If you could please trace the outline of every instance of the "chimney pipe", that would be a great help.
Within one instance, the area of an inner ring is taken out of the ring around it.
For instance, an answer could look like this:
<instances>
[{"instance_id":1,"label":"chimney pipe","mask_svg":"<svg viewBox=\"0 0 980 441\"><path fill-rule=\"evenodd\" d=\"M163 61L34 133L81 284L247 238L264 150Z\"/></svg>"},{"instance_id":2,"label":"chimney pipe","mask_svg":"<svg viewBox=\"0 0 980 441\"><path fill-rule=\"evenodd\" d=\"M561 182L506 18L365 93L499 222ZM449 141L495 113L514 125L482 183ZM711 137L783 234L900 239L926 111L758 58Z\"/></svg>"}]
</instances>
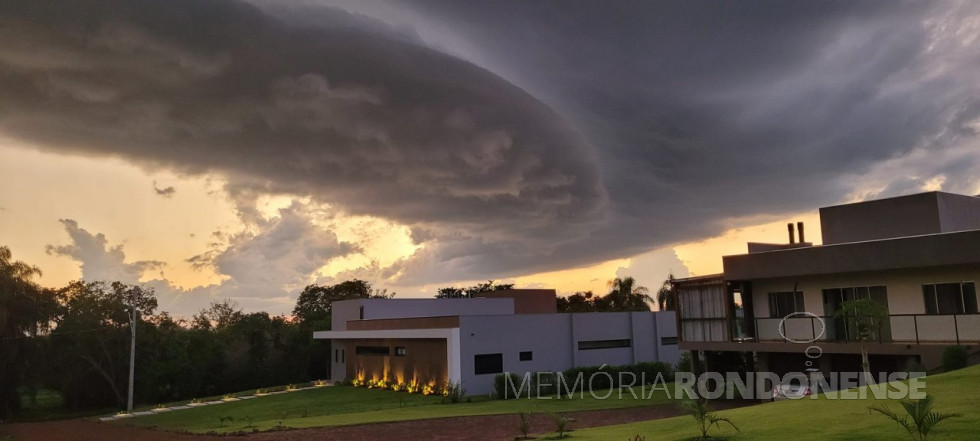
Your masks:
<instances>
[{"instance_id":1,"label":"chimney pipe","mask_svg":"<svg viewBox=\"0 0 980 441\"><path fill-rule=\"evenodd\" d=\"M805 242L804 235L804 223L802 222L797 222L797 226L798 232L799 241L801 244Z\"/></svg>"},{"instance_id":2,"label":"chimney pipe","mask_svg":"<svg viewBox=\"0 0 980 441\"><path fill-rule=\"evenodd\" d=\"M794 227L793 223L788 223L787 225L789 237L789 244L793 244L795 243L794 232Z\"/></svg>"}]
</instances>

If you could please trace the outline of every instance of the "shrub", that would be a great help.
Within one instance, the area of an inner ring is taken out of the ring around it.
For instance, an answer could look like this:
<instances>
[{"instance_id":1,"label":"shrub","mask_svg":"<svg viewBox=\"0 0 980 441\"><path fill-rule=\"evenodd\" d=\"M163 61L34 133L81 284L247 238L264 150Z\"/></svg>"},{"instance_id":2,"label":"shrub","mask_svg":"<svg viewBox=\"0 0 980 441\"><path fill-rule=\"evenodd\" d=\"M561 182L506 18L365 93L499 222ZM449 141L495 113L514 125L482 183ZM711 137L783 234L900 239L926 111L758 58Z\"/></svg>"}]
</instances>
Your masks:
<instances>
[{"instance_id":1,"label":"shrub","mask_svg":"<svg viewBox=\"0 0 980 441\"><path fill-rule=\"evenodd\" d=\"M544 371L546 372L536 372L531 374L531 391L533 397L535 394L546 395L553 395L558 393L558 373Z\"/></svg>"},{"instance_id":2,"label":"shrub","mask_svg":"<svg viewBox=\"0 0 980 441\"><path fill-rule=\"evenodd\" d=\"M926 441L927 436L938 423L946 419L961 416L957 414L945 414L933 411L933 398L927 395L925 398L918 400L905 400L900 403L909 416L901 416L880 404L873 407L869 407L869 413L874 412L878 413L887 417L901 426L914 439L921 441Z\"/></svg>"},{"instance_id":3,"label":"shrub","mask_svg":"<svg viewBox=\"0 0 980 441\"><path fill-rule=\"evenodd\" d=\"M532 417L533 413L530 411L523 411L518 413L520 418L520 422L518 427L522 435L522 439L527 439L531 429Z\"/></svg>"},{"instance_id":4,"label":"shrub","mask_svg":"<svg viewBox=\"0 0 980 441\"><path fill-rule=\"evenodd\" d=\"M567 425L574 421L573 419L564 415L552 414L552 418L554 419L556 427L556 431L558 434L558 439L562 439L566 437L566 433L564 433L568 431Z\"/></svg>"},{"instance_id":5,"label":"shrub","mask_svg":"<svg viewBox=\"0 0 980 441\"><path fill-rule=\"evenodd\" d=\"M506 373L504 374L499 374L494 377L494 390L495 394L498 399L509 399L520 398L515 396L514 395L514 389L519 389L523 379L517 375L512 373ZM508 385L508 376L510 380Z\"/></svg>"},{"instance_id":6,"label":"shrub","mask_svg":"<svg viewBox=\"0 0 980 441\"><path fill-rule=\"evenodd\" d=\"M966 347L958 345L947 347L943 354L942 361L944 370L947 372L967 367L969 354Z\"/></svg>"},{"instance_id":7,"label":"shrub","mask_svg":"<svg viewBox=\"0 0 980 441\"><path fill-rule=\"evenodd\" d=\"M461 386L460 382L448 382L444 389L444 394L447 400L451 403L459 403L465 395L465 390Z\"/></svg>"},{"instance_id":8,"label":"shrub","mask_svg":"<svg viewBox=\"0 0 980 441\"><path fill-rule=\"evenodd\" d=\"M720 428L720 423L726 423L737 431L740 430L727 418L719 417L710 412L707 399L699 398L698 399L686 401L685 406L696 422L698 429L701 433L698 439L705 440L709 439L707 433L712 427L719 426Z\"/></svg>"},{"instance_id":9,"label":"shrub","mask_svg":"<svg viewBox=\"0 0 980 441\"><path fill-rule=\"evenodd\" d=\"M693 367L692 356L690 351L684 351L681 355L679 360L676 366L675 372L693 372Z\"/></svg>"}]
</instances>

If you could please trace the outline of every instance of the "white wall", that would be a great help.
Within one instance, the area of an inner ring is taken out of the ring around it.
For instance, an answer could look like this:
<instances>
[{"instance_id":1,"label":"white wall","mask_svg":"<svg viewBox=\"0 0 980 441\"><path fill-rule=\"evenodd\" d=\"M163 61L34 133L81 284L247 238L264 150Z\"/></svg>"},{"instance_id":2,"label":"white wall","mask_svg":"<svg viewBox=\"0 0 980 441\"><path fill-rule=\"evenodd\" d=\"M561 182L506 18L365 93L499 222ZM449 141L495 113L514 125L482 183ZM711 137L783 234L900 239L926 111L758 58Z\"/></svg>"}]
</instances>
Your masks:
<instances>
[{"instance_id":1,"label":"white wall","mask_svg":"<svg viewBox=\"0 0 980 441\"><path fill-rule=\"evenodd\" d=\"M648 312L622 313L539 314L500 316L465 316L460 318L460 376L463 387L470 394L484 394L492 392L492 383L496 374L475 375L474 355L502 353L504 371L521 375L526 372L549 371L563 371L572 367L628 364L647 361L662 361L673 364L679 359L680 352L676 345L662 346L660 337L676 337L676 324L673 312L652 313ZM578 341L632 339L632 347L586 350L578 350ZM521 351L532 351L532 361L519 361Z\"/></svg>"},{"instance_id":2,"label":"white wall","mask_svg":"<svg viewBox=\"0 0 980 441\"><path fill-rule=\"evenodd\" d=\"M334 302L332 306L332 330L346 330L346 322L350 320L358 320L360 316L360 306L364 307L364 320L379 319L479 315L507 315L514 314L514 298L436 299L357 299Z\"/></svg>"}]
</instances>

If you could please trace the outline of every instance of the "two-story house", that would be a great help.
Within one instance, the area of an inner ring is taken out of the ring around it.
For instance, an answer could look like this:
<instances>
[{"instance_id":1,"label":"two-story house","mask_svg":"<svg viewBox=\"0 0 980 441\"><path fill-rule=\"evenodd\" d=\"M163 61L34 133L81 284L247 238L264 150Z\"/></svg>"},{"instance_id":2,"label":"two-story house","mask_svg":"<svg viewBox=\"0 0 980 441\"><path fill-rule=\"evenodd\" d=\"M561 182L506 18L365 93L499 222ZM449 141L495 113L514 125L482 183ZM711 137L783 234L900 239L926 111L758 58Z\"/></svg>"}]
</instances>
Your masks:
<instances>
[{"instance_id":1,"label":"two-story house","mask_svg":"<svg viewBox=\"0 0 980 441\"><path fill-rule=\"evenodd\" d=\"M868 297L887 309L889 316L867 343L872 372L896 372L916 363L931 371L940 367L943 351L950 345L965 345L975 357L980 341L980 317L977 300L977 282L980 277L980 197L934 192L920 194L820 208L820 222L823 244L816 246L805 242L803 224L788 225L790 238L787 244L748 243L748 253L723 257L724 274L683 279L676 282L678 329L681 349L692 351L711 368L712 358L729 351L749 355L758 371L770 371L780 374L815 369L826 373L859 371L861 348L850 321L834 316L843 302Z\"/></svg>"}]
</instances>

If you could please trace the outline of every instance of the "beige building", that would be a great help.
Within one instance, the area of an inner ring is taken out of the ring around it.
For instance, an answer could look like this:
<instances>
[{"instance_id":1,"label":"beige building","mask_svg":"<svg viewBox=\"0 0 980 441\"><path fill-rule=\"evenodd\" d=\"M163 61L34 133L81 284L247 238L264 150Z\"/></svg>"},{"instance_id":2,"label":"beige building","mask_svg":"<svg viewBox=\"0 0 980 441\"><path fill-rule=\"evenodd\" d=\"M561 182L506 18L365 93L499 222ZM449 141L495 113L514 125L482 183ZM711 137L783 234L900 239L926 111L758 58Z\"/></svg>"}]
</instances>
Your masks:
<instances>
[{"instance_id":1,"label":"beige building","mask_svg":"<svg viewBox=\"0 0 980 441\"><path fill-rule=\"evenodd\" d=\"M868 297L888 309L889 317L868 345L872 370L878 372L902 371L914 361L933 371L941 366L941 354L949 345L964 344L975 357L980 343L980 317L978 313L976 285L980 275L980 197L931 192L913 195L823 208L819 210L824 244L816 247L805 241L803 223L788 226L789 240L786 244L748 243L748 253L723 257L724 274L678 280L677 287L677 315L681 350L696 351L708 361L736 353L751 355L756 371L797 372L814 369L827 373L860 370L860 348L853 325L833 315L843 302Z\"/></svg>"}]
</instances>

